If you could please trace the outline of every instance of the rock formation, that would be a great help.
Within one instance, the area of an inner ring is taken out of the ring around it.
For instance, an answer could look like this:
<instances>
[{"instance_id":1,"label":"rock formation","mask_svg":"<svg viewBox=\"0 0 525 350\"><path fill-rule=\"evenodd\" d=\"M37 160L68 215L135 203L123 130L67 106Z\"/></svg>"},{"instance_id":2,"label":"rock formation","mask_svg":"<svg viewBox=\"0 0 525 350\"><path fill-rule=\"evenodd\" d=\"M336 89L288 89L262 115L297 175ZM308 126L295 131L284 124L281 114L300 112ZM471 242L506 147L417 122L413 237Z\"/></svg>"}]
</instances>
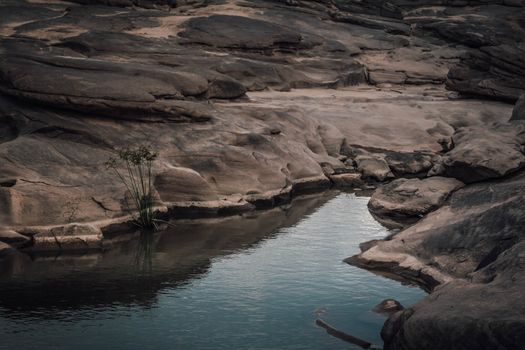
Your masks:
<instances>
[{"instance_id":1,"label":"rock formation","mask_svg":"<svg viewBox=\"0 0 525 350\"><path fill-rule=\"evenodd\" d=\"M103 164L121 147L146 144L159 151L154 180L156 208L165 217L225 215L283 204L299 193L336 186L350 188L379 186L369 205L380 220L412 225L387 240L364 245L366 251L348 261L366 268L397 273L434 291L420 303L390 316L383 330L386 349L522 348L525 310L516 305L523 290L522 255L524 143L523 98L525 91L525 0L448 1L268 0L123 0L29 1L7 0L0 3L0 235L0 256L8 256L21 250L101 249L107 239L130 227L126 189Z\"/></svg>"}]
</instances>

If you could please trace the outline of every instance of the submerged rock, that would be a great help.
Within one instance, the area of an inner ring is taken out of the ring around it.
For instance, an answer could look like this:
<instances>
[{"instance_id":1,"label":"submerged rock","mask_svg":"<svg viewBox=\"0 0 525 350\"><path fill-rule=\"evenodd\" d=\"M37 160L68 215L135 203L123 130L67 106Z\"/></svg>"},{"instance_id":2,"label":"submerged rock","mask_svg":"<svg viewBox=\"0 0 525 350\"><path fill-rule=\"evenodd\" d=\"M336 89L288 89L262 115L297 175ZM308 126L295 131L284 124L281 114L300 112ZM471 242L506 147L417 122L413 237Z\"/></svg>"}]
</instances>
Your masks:
<instances>
[{"instance_id":1,"label":"submerged rock","mask_svg":"<svg viewBox=\"0 0 525 350\"><path fill-rule=\"evenodd\" d=\"M375 306L372 311L376 313L385 314L391 314L395 313L404 309L403 305L399 302L397 300L391 299L385 299L380 303Z\"/></svg>"}]
</instances>

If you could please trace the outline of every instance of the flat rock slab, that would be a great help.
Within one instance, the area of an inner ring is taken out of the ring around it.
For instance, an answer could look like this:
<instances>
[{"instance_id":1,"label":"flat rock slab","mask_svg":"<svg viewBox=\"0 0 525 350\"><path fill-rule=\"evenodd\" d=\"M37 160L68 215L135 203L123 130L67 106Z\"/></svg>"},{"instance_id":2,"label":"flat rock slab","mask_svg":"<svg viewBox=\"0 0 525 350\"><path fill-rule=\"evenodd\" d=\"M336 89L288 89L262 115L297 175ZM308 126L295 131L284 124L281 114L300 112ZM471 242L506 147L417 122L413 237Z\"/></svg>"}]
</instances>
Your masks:
<instances>
[{"instance_id":1,"label":"flat rock slab","mask_svg":"<svg viewBox=\"0 0 525 350\"><path fill-rule=\"evenodd\" d=\"M107 62L97 60L42 56L5 56L0 58L1 85L0 90L9 95L31 101L58 107L86 112L97 113L115 118L151 120L157 118L168 121L202 121L211 119L208 106L190 101L183 101L188 97L204 94L208 89L208 80L202 76L169 68L151 67L138 64Z\"/></svg>"}]
</instances>

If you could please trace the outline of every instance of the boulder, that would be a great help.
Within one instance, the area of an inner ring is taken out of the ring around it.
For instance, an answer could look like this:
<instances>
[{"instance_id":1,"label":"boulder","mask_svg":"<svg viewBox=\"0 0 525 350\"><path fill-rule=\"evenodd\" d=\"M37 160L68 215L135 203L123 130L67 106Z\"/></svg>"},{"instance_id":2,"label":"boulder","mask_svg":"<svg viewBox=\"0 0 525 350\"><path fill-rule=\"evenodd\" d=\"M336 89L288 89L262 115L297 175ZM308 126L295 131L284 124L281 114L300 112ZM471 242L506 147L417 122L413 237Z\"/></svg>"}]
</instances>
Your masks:
<instances>
[{"instance_id":1,"label":"boulder","mask_svg":"<svg viewBox=\"0 0 525 350\"><path fill-rule=\"evenodd\" d=\"M171 167L155 176L154 185L158 192L161 200L165 202L183 202L208 201L219 200L215 190L210 185L199 173L192 169L180 167Z\"/></svg>"},{"instance_id":2,"label":"boulder","mask_svg":"<svg viewBox=\"0 0 525 350\"><path fill-rule=\"evenodd\" d=\"M454 148L443 156L430 172L430 174L441 174L445 176L454 177L466 183L470 183L505 176L522 168L525 164L525 156L522 151L522 146L525 142L525 125L498 124L490 128L482 127L467 127L459 128L453 136Z\"/></svg>"},{"instance_id":3,"label":"boulder","mask_svg":"<svg viewBox=\"0 0 525 350\"><path fill-rule=\"evenodd\" d=\"M339 174L334 174L329 176L330 180L333 182L336 187L353 189L357 188L361 188L364 186L364 182L360 173L343 173Z\"/></svg>"},{"instance_id":4,"label":"boulder","mask_svg":"<svg viewBox=\"0 0 525 350\"><path fill-rule=\"evenodd\" d=\"M388 164L384 158L378 155L369 154L369 155L364 154L362 155L358 155L354 160L356 164L358 171L366 178L371 178L378 181L383 181L390 178L393 178L394 176Z\"/></svg>"},{"instance_id":5,"label":"boulder","mask_svg":"<svg viewBox=\"0 0 525 350\"><path fill-rule=\"evenodd\" d=\"M394 227L403 226L403 221L412 220L417 220L428 213L440 207L452 192L462 187L463 183L453 178L435 177L432 177L421 180L416 178L410 179L397 179L388 184L381 187L374 192L368 204L370 211L382 222Z\"/></svg>"},{"instance_id":6,"label":"boulder","mask_svg":"<svg viewBox=\"0 0 525 350\"><path fill-rule=\"evenodd\" d=\"M404 309L403 305L399 302L397 300L391 299L385 299L374 307L372 311L376 313L389 315L395 313Z\"/></svg>"}]
</instances>

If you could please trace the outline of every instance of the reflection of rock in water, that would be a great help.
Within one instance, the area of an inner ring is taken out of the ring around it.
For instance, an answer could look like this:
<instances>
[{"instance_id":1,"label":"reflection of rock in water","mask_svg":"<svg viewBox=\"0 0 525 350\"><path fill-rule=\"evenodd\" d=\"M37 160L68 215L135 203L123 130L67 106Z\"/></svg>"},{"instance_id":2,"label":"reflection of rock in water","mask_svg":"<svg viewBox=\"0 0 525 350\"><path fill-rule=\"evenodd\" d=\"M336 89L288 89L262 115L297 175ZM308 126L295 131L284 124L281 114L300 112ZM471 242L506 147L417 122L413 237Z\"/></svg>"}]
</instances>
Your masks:
<instances>
[{"instance_id":1,"label":"reflection of rock in water","mask_svg":"<svg viewBox=\"0 0 525 350\"><path fill-rule=\"evenodd\" d=\"M162 289L183 285L207 272L214 258L249 248L262 240L272 238L277 228L291 226L334 196L333 192L322 196L297 198L292 205L245 216L211 219L174 221L172 229L152 235L145 235L118 245L109 251L82 255L36 256L32 259L23 254L18 255L7 264L0 264L10 268L0 282L0 307L10 310L4 314L13 318L31 313L31 317L60 318L61 313L49 311L74 310L85 308L105 307L118 304L123 305L134 304L149 308L156 302L158 292Z\"/></svg>"}]
</instances>

